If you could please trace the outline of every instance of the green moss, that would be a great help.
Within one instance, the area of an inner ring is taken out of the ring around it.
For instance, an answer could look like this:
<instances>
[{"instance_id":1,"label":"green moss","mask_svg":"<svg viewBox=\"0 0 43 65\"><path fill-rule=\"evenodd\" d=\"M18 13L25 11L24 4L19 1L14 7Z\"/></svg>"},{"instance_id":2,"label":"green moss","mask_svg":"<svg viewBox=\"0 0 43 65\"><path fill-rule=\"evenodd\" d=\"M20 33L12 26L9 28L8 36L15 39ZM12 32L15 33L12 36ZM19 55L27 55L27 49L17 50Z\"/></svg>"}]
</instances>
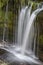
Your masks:
<instances>
[{"instance_id":1,"label":"green moss","mask_svg":"<svg viewBox=\"0 0 43 65\"><path fill-rule=\"evenodd\" d=\"M40 35L39 37L39 41L42 46L43 44L43 35Z\"/></svg>"},{"instance_id":2,"label":"green moss","mask_svg":"<svg viewBox=\"0 0 43 65\"><path fill-rule=\"evenodd\" d=\"M7 5L7 1L9 0L0 0L0 8L2 8L6 3Z\"/></svg>"}]
</instances>

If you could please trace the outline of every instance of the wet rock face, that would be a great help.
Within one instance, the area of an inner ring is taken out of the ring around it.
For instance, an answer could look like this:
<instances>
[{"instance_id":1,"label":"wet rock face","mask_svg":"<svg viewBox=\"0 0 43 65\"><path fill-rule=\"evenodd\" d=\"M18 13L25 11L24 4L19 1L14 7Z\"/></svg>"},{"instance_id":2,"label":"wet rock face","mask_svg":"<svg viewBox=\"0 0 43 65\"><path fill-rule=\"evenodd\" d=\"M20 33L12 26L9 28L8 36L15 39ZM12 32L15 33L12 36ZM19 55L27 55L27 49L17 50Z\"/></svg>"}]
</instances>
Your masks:
<instances>
[{"instance_id":1,"label":"wet rock face","mask_svg":"<svg viewBox=\"0 0 43 65\"><path fill-rule=\"evenodd\" d=\"M29 65L31 64L25 63L16 63L14 62L8 65Z\"/></svg>"},{"instance_id":2,"label":"wet rock face","mask_svg":"<svg viewBox=\"0 0 43 65\"><path fill-rule=\"evenodd\" d=\"M13 59L11 58L11 55L13 58L14 56L12 56L12 54L8 52L3 49L0 49L0 65L30 65L29 63L26 62L16 62L10 59ZM9 56L10 55L10 56ZM8 58L9 57L9 58ZM7 58L8 58L8 59Z\"/></svg>"},{"instance_id":3,"label":"wet rock face","mask_svg":"<svg viewBox=\"0 0 43 65\"><path fill-rule=\"evenodd\" d=\"M9 65L7 63L1 60L0 61L0 65Z\"/></svg>"},{"instance_id":4,"label":"wet rock face","mask_svg":"<svg viewBox=\"0 0 43 65\"><path fill-rule=\"evenodd\" d=\"M31 0L31 1L42 2L43 2L43 0Z\"/></svg>"},{"instance_id":5,"label":"wet rock face","mask_svg":"<svg viewBox=\"0 0 43 65\"><path fill-rule=\"evenodd\" d=\"M43 2L43 0L37 0L35 1L42 2Z\"/></svg>"},{"instance_id":6,"label":"wet rock face","mask_svg":"<svg viewBox=\"0 0 43 65\"><path fill-rule=\"evenodd\" d=\"M38 54L41 61L43 61L43 11L39 13L36 19L36 23L38 23L39 31L39 35L38 39L39 43L39 50L38 48L39 52L38 50L39 53ZM37 44L38 44L38 43L37 42Z\"/></svg>"},{"instance_id":7,"label":"wet rock face","mask_svg":"<svg viewBox=\"0 0 43 65\"><path fill-rule=\"evenodd\" d=\"M0 60L0 65L31 65L27 63L16 63L18 62L14 63L16 62L10 63L10 64L5 62L2 60Z\"/></svg>"},{"instance_id":8,"label":"wet rock face","mask_svg":"<svg viewBox=\"0 0 43 65\"><path fill-rule=\"evenodd\" d=\"M43 35L43 11L39 13L37 17L37 22L39 23L39 27L40 33L41 34Z\"/></svg>"},{"instance_id":9,"label":"wet rock face","mask_svg":"<svg viewBox=\"0 0 43 65\"><path fill-rule=\"evenodd\" d=\"M3 55L5 53L7 53L5 52L7 51L0 49L0 55Z\"/></svg>"}]
</instances>

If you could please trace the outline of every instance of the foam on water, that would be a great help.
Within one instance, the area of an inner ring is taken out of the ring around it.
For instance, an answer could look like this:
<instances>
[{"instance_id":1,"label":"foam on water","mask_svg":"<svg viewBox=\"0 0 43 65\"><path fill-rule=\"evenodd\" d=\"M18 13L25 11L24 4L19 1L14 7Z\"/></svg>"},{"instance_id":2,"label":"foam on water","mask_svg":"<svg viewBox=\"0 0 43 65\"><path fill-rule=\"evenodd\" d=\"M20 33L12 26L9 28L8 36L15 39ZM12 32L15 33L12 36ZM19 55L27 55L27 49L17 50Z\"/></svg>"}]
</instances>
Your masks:
<instances>
[{"instance_id":1,"label":"foam on water","mask_svg":"<svg viewBox=\"0 0 43 65\"><path fill-rule=\"evenodd\" d=\"M21 53L15 51L15 50L8 47L0 47L1 48L5 50L14 55L15 58L16 57L17 58L16 61L23 62L27 62L31 64L33 63L34 64L39 64L40 65L42 63L38 61L38 58L37 60L31 57L26 55L22 55ZM13 57L14 62L15 60ZM7 59L9 59L8 57ZM8 54L8 56L9 56L9 55ZM12 57L11 56L11 58L12 58Z\"/></svg>"},{"instance_id":2,"label":"foam on water","mask_svg":"<svg viewBox=\"0 0 43 65\"><path fill-rule=\"evenodd\" d=\"M19 22L18 22L18 42L17 45L14 46L14 47L13 46L11 47L10 45L8 48L7 46L2 46L0 48L3 49L14 55L14 57L18 58L16 60L18 60L18 61L25 61L31 64L31 63L40 64L40 62L39 61L37 61L38 59L36 59L35 55L33 54L33 51L32 51L32 40L34 35L33 33L34 33L34 28L33 28L34 26L33 26L34 21L36 19L36 17L38 15L39 12L43 11L43 8L39 8L35 10L33 13L30 15L31 12L30 13L32 6L29 8L29 10L27 8L29 7L26 7L22 9L19 17ZM25 14L27 14L27 17L25 18ZM27 51L27 46L29 46ZM25 28L23 28L23 24ZM27 12L27 9L29 12ZM4 34L6 33L4 32ZM22 37L22 35L24 36ZM28 16L30 16L28 17ZM26 19L24 20L24 19ZM23 30L25 30L23 31ZM24 33L22 34L22 33ZM26 21L25 20L26 20ZM4 38L4 37L3 37ZM23 39L22 38L23 38ZM35 44L35 43L34 43Z\"/></svg>"}]
</instances>

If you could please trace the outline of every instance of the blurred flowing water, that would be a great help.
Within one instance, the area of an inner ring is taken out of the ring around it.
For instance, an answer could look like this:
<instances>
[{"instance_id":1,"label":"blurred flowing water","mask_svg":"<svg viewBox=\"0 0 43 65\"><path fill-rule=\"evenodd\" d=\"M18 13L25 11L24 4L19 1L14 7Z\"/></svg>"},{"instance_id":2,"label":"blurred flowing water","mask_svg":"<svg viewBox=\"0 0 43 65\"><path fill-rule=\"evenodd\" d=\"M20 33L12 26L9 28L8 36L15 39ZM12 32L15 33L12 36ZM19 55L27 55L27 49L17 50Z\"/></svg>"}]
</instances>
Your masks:
<instances>
[{"instance_id":1,"label":"blurred flowing water","mask_svg":"<svg viewBox=\"0 0 43 65\"><path fill-rule=\"evenodd\" d=\"M33 50L32 50L32 42L33 42L33 38L34 38L34 21L35 20L37 15L38 15L40 12L43 11L43 7L42 8L39 8L32 12L32 14L31 15L32 5L30 7L27 6L21 9L20 15L19 15L19 20L18 20L18 42L15 45L11 45L11 46L0 46L0 49L3 49L10 53L13 54L11 55L11 58L8 58L9 57L9 53L7 58L4 59L9 60L10 59L10 61L15 61L15 60L19 62L23 61L22 62L24 61L30 63L31 65L32 63L41 65L41 63L38 58L35 56L35 47L33 47ZM7 29L4 27L4 32L3 32L3 41L4 41L4 37L5 37L5 30ZM5 57L5 55L3 56L3 59ZM8 9L8 7L6 7L7 8L6 10ZM5 26L6 26L6 23L5 23ZM35 46L35 43L34 43L34 46ZM12 58L13 60L11 60ZM13 55L13 57L12 56ZM6 11L7 12L7 11Z\"/></svg>"}]
</instances>

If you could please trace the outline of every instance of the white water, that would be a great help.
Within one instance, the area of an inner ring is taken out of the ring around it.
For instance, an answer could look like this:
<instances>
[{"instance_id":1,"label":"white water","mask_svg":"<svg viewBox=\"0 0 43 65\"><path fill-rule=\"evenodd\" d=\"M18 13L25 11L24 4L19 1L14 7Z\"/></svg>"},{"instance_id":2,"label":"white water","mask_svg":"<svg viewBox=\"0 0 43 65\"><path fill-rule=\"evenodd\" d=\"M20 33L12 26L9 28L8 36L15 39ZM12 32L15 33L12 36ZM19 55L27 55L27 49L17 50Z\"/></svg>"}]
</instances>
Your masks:
<instances>
[{"instance_id":1,"label":"white water","mask_svg":"<svg viewBox=\"0 0 43 65\"><path fill-rule=\"evenodd\" d=\"M30 56L23 55L16 52L15 49L12 49L12 47L11 48L6 47L5 48L3 47L3 48L1 47L2 49L6 50L7 52L9 52L14 55L14 56L13 58L15 62L15 60L20 62L25 62L25 61L28 62L29 64L38 64L38 65L41 65L41 62L35 59L30 57ZM10 58L7 58L7 59L10 59ZM16 57L15 59L14 57ZM9 55L8 55L9 56ZM11 57L12 58L12 57Z\"/></svg>"},{"instance_id":2,"label":"white water","mask_svg":"<svg viewBox=\"0 0 43 65\"><path fill-rule=\"evenodd\" d=\"M31 15L32 5L27 9L25 16L23 27L23 31L22 35L23 33L22 42L23 40L24 35L26 28L27 24L29 21Z\"/></svg>"},{"instance_id":3,"label":"white water","mask_svg":"<svg viewBox=\"0 0 43 65\"><path fill-rule=\"evenodd\" d=\"M29 43L26 42L32 39L29 39L31 35L30 32L31 29L35 19L38 13L43 10L43 7L42 9L38 9L33 12L28 23L27 24L27 25L24 35L23 43L21 53L24 54L25 54L25 51L28 44L32 45L33 44ZM31 47L30 50L32 50ZM32 35L33 35L33 34L32 33ZM28 37L29 37L29 38L28 39Z\"/></svg>"},{"instance_id":4,"label":"white water","mask_svg":"<svg viewBox=\"0 0 43 65\"><path fill-rule=\"evenodd\" d=\"M32 4L29 8L28 10L28 7L23 8L21 11L20 15L19 15L18 28L18 46L22 46L22 42L25 30L28 22L30 18L32 6Z\"/></svg>"},{"instance_id":5,"label":"white water","mask_svg":"<svg viewBox=\"0 0 43 65\"><path fill-rule=\"evenodd\" d=\"M19 16L18 27L18 44L16 45L21 46L22 44L21 45L22 40L22 36L23 24L25 16L26 11L28 7L26 7L22 9Z\"/></svg>"},{"instance_id":6,"label":"white water","mask_svg":"<svg viewBox=\"0 0 43 65\"><path fill-rule=\"evenodd\" d=\"M34 13L33 16L32 14L29 22L28 22L25 33L24 32L24 36L22 48L22 54L26 53L25 52L26 46L27 48L27 41L29 41L30 36L31 36L30 32L31 28L31 25L35 17ZM32 43L28 43L29 44L30 44ZM29 36L29 34L30 34L30 35ZM29 37L29 38L28 39L28 37ZM31 48L30 49L31 51Z\"/></svg>"},{"instance_id":7,"label":"white water","mask_svg":"<svg viewBox=\"0 0 43 65\"><path fill-rule=\"evenodd\" d=\"M6 49L6 48L2 48L5 49L7 51L13 54L13 55L16 56L18 59L17 60L24 60L28 62L37 63L38 64L38 62L34 59L30 57L30 54L28 54L28 56L27 55L25 55L25 51L26 53L28 52L29 53L32 52L32 40L34 35L34 21L38 13L41 12L43 10L43 8L40 8L36 10L31 15L30 17L30 13L29 13L31 11L31 8L29 9L29 12L27 12L27 17L25 18L25 14L28 7L27 7L21 10L20 16L19 16L20 18L19 19L18 27L19 29L18 29L18 45L20 47L21 46L21 49L18 48L17 46L15 46L16 48L14 48L13 49L9 47L9 48ZM21 40L22 39L22 29L23 29L23 23L25 27L24 29L26 29L24 30L25 31L23 36L23 40ZM24 18L28 20L24 22ZM27 46L28 46L28 50L27 50ZM18 52L18 49L20 52ZM33 56L33 53L32 56ZM21 43L21 42L23 42ZM34 45L35 46L35 44ZM29 17L28 16L29 16ZM25 24L26 24L26 25ZM27 51L26 50L27 50Z\"/></svg>"}]
</instances>

